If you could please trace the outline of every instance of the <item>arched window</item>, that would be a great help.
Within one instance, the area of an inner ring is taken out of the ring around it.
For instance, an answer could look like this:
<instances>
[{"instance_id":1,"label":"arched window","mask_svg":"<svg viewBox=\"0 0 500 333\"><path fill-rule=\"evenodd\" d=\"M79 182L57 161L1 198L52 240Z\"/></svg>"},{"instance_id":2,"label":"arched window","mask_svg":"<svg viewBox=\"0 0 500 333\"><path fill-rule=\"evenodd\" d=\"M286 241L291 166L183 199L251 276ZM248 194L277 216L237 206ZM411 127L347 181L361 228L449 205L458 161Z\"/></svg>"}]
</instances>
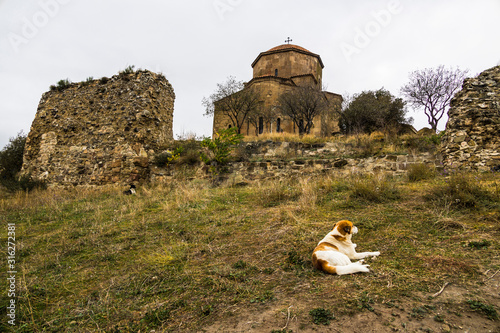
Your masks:
<instances>
[{"instance_id":1,"label":"arched window","mask_svg":"<svg viewBox=\"0 0 500 333\"><path fill-rule=\"evenodd\" d=\"M275 69L275 77L278 77L278 69Z\"/></svg>"},{"instance_id":2,"label":"arched window","mask_svg":"<svg viewBox=\"0 0 500 333\"><path fill-rule=\"evenodd\" d=\"M281 119L279 118L278 117L277 122L276 129L277 133L280 133L281 131Z\"/></svg>"}]
</instances>

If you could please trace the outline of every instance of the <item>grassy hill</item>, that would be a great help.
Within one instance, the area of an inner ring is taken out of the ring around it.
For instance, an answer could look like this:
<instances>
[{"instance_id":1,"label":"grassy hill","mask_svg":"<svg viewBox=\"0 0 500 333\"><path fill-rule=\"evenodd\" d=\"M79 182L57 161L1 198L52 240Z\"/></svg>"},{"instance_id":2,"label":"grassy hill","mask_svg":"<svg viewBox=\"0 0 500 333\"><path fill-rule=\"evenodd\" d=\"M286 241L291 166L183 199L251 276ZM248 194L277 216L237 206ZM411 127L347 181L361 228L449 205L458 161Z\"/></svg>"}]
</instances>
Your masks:
<instances>
[{"instance_id":1,"label":"grassy hill","mask_svg":"<svg viewBox=\"0 0 500 333\"><path fill-rule=\"evenodd\" d=\"M205 332L388 332L443 331L498 332L500 265L500 179L499 173L439 175L417 166L409 172L411 177L362 176L338 177L332 174L252 183L245 187L214 186L203 180L178 180L168 184L142 186L134 196L122 195L123 188L55 189L17 194L1 199L2 238L7 236L7 223L16 223L17 306L15 331L7 324L6 307L10 299L4 291L1 301L1 331L32 332ZM371 273L342 276L332 276L313 270L310 259L312 250L320 239L342 218L353 221L360 231L353 238L358 251L381 251L380 257L370 261ZM1 290L9 288L3 273Z\"/></svg>"}]
</instances>

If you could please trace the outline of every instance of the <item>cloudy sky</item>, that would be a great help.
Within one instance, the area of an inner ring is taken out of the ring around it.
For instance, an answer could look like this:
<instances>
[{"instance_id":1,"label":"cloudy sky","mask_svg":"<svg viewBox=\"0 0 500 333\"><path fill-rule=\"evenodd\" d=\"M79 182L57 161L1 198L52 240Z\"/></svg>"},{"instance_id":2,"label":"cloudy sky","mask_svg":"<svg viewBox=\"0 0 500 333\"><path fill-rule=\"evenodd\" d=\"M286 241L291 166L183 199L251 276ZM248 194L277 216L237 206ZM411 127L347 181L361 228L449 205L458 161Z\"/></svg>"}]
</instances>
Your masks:
<instances>
[{"instance_id":1,"label":"cloudy sky","mask_svg":"<svg viewBox=\"0 0 500 333\"><path fill-rule=\"evenodd\" d=\"M402 85L406 84L409 71L442 65L469 69L471 77L500 63L500 0L356 0L200 0L182 1L158 0L0 0L0 149L20 131L29 132L41 95L60 80L67 78L74 82L82 81L91 76L95 78L114 75L128 66L162 72L173 86L176 94L174 117L174 137L192 133L198 136L211 135L212 119L203 116L202 98L211 94L218 83L223 82L231 75L240 80L250 80L252 76L251 64L260 53L283 43L288 36L292 42L320 55L324 64L323 80L329 91L345 95L384 88L397 96ZM410 113L415 119L414 126L419 129L427 125L425 114ZM443 120L439 128L445 128Z\"/></svg>"}]
</instances>

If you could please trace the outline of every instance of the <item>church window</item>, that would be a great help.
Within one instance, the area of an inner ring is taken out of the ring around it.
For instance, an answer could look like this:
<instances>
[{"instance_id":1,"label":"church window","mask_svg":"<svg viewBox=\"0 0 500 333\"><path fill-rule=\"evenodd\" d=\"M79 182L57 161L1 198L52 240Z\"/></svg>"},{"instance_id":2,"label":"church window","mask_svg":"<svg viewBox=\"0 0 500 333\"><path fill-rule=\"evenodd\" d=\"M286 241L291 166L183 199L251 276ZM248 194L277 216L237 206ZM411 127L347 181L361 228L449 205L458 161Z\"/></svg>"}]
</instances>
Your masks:
<instances>
[{"instance_id":1,"label":"church window","mask_svg":"<svg viewBox=\"0 0 500 333\"><path fill-rule=\"evenodd\" d=\"M281 131L281 119L279 118L278 117L277 122L276 130L279 134Z\"/></svg>"},{"instance_id":2,"label":"church window","mask_svg":"<svg viewBox=\"0 0 500 333\"><path fill-rule=\"evenodd\" d=\"M275 77L279 76L278 75L278 69L275 69Z\"/></svg>"}]
</instances>

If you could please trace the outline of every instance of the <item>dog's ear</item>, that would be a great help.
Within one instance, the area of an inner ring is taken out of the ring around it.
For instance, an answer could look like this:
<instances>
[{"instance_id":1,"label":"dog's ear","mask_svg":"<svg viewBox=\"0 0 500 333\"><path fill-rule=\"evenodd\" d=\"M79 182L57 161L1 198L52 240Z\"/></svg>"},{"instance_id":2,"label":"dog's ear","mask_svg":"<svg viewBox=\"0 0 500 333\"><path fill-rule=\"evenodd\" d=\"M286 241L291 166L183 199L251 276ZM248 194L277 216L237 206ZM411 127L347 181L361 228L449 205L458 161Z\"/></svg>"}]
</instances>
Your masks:
<instances>
[{"instance_id":1,"label":"dog's ear","mask_svg":"<svg viewBox=\"0 0 500 333\"><path fill-rule=\"evenodd\" d=\"M345 236L351 234L352 230L352 222L351 222L347 220L343 220L341 221L340 221L336 224L337 232L343 236Z\"/></svg>"}]
</instances>

